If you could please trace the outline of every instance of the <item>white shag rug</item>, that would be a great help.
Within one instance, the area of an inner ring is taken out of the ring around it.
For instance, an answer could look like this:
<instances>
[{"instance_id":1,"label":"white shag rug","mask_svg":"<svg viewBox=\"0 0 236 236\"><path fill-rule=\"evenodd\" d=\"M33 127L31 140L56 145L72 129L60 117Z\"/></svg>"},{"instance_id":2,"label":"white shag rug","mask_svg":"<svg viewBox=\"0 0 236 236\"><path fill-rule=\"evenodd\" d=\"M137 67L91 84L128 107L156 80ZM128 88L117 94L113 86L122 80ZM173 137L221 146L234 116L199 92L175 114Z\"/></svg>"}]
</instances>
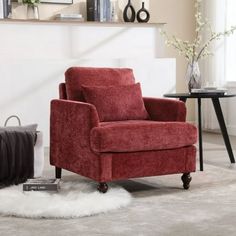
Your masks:
<instances>
[{"instance_id":1,"label":"white shag rug","mask_svg":"<svg viewBox=\"0 0 236 236\"><path fill-rule=\"evenodd\" d=\"M49 193L51 192L23 192L22 190L23 186L21 185L0 189L0 214L6 216L11 216L31 218L74 218L93 215L106 212L127 206L131 201L131 195L124 189L120 187L117 187L111 184L107 193L105 194L99 193L96 189L96 184L93 182L85 180L80 180L76 181L67 181L65 182L61 181L61 189L57 192Z\"/></svg>"}]
</instances>

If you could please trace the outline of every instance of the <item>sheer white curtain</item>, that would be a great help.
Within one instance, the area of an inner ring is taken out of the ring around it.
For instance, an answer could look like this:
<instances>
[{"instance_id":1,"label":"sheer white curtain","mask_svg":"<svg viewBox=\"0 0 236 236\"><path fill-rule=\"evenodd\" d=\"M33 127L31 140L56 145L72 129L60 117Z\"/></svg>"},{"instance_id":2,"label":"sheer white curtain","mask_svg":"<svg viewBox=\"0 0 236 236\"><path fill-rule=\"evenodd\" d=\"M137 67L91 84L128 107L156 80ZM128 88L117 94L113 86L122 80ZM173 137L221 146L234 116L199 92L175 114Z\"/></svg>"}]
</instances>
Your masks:
<instances>
[{"instance_id":1,"label":"sheer white curtain","mask_svg":"<svg viewBox=\"0 0 236 236\"><path fill-rule=\"evenodd\" d=\"M236 37L236 33L235 33L231 36L226 38L226 59L225 63L226 67L226 80L229 86L233 86L235 89L236 83ZM235 27L236 23L236 12L235 14L236 6L236 0L227 0L226 12L227 12L226 18L226 22L227 28L231 27L233 24Z\"/></svg>"},{"instance_id":2,"label":"sheer white curtain","mask_svg":"<svg viewBox=\"0 0 236 236\"><path fill-rule=\"evenodd\" d=\"M226 71L225 63L226 55L226 39L222 38L221 40L214 41L211 46L211 51L214 52L214 56L209 57L200 62L201 71L202 73L203 85L213 85L219 87L225 87L226 83L226 75L225 77ZM209 20L212 26L213 31L223 31L226 29L227 9L227 0L204 0L202 6L203 15ZM207 99L203 103L203 128L211 130L215 130L219 129L217 119L211 101ZM223 113L226 108L225 104L221 102ZM210 32L205 32L205 39L209 33Z\"/></svg>"}]
</instances>

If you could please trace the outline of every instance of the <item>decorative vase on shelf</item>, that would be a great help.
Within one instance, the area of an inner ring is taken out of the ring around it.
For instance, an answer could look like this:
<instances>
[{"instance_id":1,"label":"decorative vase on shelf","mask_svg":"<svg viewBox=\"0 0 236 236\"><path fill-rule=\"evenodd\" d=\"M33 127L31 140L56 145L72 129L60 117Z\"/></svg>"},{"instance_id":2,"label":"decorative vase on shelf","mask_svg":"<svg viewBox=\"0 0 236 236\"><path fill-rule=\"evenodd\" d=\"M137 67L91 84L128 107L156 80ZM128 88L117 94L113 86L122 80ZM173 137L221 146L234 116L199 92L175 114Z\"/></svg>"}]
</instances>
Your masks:
<instances>
[{"instance_id":1,"label":"decorative vase on shelf","mask_svg":"<svg viewBox=\"0 0 236 236\"><path fill-rule=\"evenodd\" d=\"M38 5L32 4L27 4L27 19L34 20L39 20L39 12Z\"/></svg>"},{"instance_id":2,"label":"decorative vase on shelf","mask_svg":"<svg viewBox=\"0 0 236 236\"><path fill-rule=\"evenodd\" d=\"M188 89L191 94L191 92L192 89L200 89L201 87L201 76L198 62L196 61L195 61L191 63L188 63L187 69L186 78L188 85Z\"/></svg>"},{"instance_id":3,"label":"decorative vase on shelf","mask_svg":"<svg viewBox=\"0 0 236 236\"><path fill-rule=\"evenodd\" d=\"M134 22L135 20L136 15L135 10L131 3L131 0L128 0L128 2L124 10L123 14L123 18L125 22Z\"/></svg>"},{"instance_id":4,"label":"decorative vase on shelf","mask_svg":"<svg viewBox=\"0 0 236 236\"><path fill-rule=\"evenodd\" d=\"M146 8L145 9L145 4L146 3L142 2L142 7L137 13L137 21L141 23L146 23L148 22L150 18L150 14Z\"/></svg>"}]
</instances>

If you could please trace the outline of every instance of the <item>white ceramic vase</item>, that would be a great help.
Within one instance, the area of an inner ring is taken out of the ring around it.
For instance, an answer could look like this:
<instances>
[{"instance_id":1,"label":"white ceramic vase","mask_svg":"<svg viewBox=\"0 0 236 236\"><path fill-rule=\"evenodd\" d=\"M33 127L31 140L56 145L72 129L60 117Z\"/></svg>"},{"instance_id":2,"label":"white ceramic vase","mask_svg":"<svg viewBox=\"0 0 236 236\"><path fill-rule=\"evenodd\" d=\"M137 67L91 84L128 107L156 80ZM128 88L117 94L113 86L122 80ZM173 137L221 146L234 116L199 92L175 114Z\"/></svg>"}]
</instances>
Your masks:
<instances>
[{"instance_id":1,"label":"white ceramic vase","mask_svg":"<svg viewBox=\"0 0 236 236\"><path fill-rule=\"evenodd\" d=\"M32 4L28 4L27 7L27 19L32 20L39 20L39 12L38 5Z\"/></svg>"}]
</instances>

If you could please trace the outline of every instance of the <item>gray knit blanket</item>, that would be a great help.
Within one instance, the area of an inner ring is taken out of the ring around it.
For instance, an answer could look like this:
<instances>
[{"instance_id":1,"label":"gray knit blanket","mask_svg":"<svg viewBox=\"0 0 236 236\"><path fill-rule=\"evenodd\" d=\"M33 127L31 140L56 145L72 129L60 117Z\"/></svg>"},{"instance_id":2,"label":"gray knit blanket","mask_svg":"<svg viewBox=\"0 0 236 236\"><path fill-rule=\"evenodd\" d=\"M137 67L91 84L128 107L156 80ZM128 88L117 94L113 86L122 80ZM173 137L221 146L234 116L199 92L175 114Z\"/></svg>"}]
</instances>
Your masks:
<instances>
[{"instance_id":1,"label":"gray knit blanket","mask_svg":"<svg viewBox=\"0 0 236 236\"><path fill-rule=\"evenodd\" d=\"M8 186L13 184L17 184L25 182L29 178L33 178L34 174L34 146L36 135L34 132L27 131L0 131L0 188Z\"/></svg>"}]
</instances>

